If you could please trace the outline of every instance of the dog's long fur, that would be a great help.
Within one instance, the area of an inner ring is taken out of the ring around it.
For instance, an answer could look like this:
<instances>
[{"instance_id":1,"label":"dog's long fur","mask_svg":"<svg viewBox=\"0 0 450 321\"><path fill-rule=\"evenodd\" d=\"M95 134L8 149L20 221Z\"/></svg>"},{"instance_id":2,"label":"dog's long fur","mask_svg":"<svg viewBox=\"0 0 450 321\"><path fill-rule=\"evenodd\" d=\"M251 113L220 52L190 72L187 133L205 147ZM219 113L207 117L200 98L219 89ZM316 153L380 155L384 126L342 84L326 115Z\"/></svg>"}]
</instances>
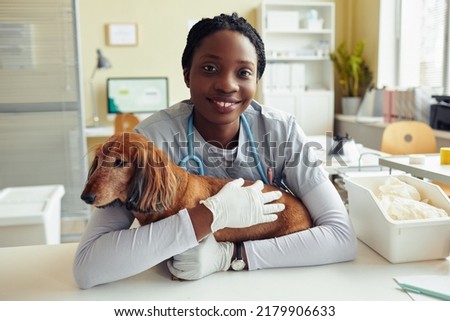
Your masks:
<instances>
[{"instance_id":1,"label":"dog's long fur","mask_svg":"<svg viewBox=\"0 0 450 321\"><path fill-rule=\"evenodd\" d=\"M117 133L111 137L101 146L97 148L95 158L91 166L86 184L81 196L86 203L99 207L103 207L118 203L124 204L143 225L156 221L177 213L184 208L191 208L199 204L199 200L204 200L218 192L230 179L221 179L205 176L192 175L169 160L168 155L153 145L145 136L135 133ZM218 231L213 234L217 241L239 241L263 239L285 235L311 227L311 219L304 205L295 197L284 192L279 201L285 204L285 210L279 214L276 221L239 229L227 228ZM276 190L273 186L265 185L264 191ZM253 181L246 181L244 185L251 185Z\"/></svg>"}]
</instances>

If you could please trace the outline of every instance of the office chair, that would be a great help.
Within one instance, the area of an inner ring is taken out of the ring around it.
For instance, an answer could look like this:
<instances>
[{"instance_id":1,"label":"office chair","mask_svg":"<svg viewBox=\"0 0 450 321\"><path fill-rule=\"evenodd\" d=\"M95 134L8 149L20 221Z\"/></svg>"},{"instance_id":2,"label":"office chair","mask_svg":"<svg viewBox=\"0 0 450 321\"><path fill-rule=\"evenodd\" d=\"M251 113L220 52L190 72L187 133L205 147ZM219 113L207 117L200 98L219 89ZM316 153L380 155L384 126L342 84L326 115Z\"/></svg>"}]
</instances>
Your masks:
<instances>
[{"instance_id":1,"label":"office chair","mask_svg":"<svg viewBox=\"0 0 450 321\"><path fill-rule=\"evenodd\" d=\"M388 124L382 135L381 147L381 151L387 153L396 155L428 153L436 153L437 151L436 139L432 129L427 123L416 121L399 121Z\"/></svg>"},{"instance_id":2,"label":"office chair","mask_svg":"<svg viewBox=\"0 0 450 321\"><path fill-rule=\"evenodd\" d=\"M132 114L126 113L124 114L117 114L116 116L114 126L115 124L115 133L120 132L132 132L135 126L139 123L139 119L135 116Z\"/></svg>"},{"instance_id":3,"label":"office chair","mask_svg":"<svg viewBox=\"0 0 450 321\"><path fill-rule=\"evenodd\" d=\"M383 152L395 155L417 154L438 153L437 149L436 138L432 128L426 123L418 121L399 121L388 124L383 133L380 150ZM432 183L441 187L444 192L450 197L450 186L434 180Z\"/></svg>"}]
</instances>

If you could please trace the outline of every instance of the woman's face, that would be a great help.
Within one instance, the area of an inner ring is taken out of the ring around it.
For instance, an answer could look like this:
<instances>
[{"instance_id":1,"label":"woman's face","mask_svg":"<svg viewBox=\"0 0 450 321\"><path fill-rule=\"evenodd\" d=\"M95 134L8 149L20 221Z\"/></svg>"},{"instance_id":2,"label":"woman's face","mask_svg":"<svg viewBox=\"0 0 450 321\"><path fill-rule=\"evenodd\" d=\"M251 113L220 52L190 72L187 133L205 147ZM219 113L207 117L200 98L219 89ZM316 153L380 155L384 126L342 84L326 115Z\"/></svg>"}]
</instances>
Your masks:
<instances>
[{"instance_id":1,"label":"woman's face","mask_svg":"<svg viewBox=\"0 0 450 321\"><path fill-rule=\"evenodd\" d=\"M186 85L190 88L191 99L195 106L195 125L199 130L204 126L216 126L233 124L239 126L239 117L249 105L255 94L257 87L257 58L256 49L247 37L238 32L227 30L223 30L214 33L204 38L201 44L195 51L193 55L191 69L183 71Z\"/></svg>"}]
</instances>

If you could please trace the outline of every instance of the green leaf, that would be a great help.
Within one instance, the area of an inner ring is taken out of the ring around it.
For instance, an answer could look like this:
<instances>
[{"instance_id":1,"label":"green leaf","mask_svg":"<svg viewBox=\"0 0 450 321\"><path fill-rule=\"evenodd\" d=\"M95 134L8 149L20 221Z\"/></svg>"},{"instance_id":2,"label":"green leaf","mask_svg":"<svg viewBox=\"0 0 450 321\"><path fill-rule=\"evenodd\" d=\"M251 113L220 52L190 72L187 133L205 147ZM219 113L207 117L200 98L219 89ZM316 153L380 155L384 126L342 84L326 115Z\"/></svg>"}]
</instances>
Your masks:
<instances>
[{"instance_id":1,"label":"green leaf","mask_svg":"<svg viewBox=\"0 0 450 321\"><path fill-rule=\"evenodd\" d=\"M347 48L346 42L344 40L338 47L335 52L329 54L332 61L338 77L338 81L342 91L342 95L345 97L361 97L364 93L366 89L370 84L372 80L372 73L364 60L363 55L365 45L365 41L360 41L356 44L351 52Z\"/></svg>"}]
</instances>

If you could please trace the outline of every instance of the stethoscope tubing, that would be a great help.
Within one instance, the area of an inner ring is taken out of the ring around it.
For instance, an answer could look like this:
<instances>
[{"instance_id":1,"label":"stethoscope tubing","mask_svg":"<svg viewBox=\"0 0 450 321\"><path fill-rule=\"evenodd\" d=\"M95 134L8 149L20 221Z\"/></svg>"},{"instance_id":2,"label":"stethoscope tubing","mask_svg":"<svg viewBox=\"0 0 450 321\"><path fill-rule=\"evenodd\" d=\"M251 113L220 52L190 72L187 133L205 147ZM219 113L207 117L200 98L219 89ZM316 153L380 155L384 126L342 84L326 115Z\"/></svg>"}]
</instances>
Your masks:
<instances>
[{"instance_id":1,"label":"stethoscope tubing","mask_svg":"<svg viewBox=\"0 0 450 321\"><path fill-rule=\"evenodd\" d=\"M193 111L188 119L187 137L188 141L188 155L181 159L178 166L185 168L187 171L187 162L191 161L191 160L195 162L198 168L199 175L204 175L204 168L203 161L199 157L195 155L194 150L194 140L193 117ZM245 132L247 136L249 143L250 147L250 151L256 162L256 166L259 174L262 180L266 184L270 183L262 167L259 155L258 155L253 136L250 127L246 118L242 113L240 117Z\"/></svg>"},{"instance_id":2,"label":"stethoscope tubing","mask_svg":"<svg viewBox=\"0 0 450 321\"><path fill-rule=\"evenodd\" d=\"M195 155L194 150L193 142L194 138L193 121L193 113L190 114L188 121L187 137L188 139L188 154L179 162L179 166L185 168L187 171L187 164L190 160L194 161L197 165L199 173L199 175L204 175L204 168L202 160L197 156Z\"/></svg>"},{"instance_id":3,"label":"stethoscope tubing","mask_svg":"<svg viewBox=\"0 0 450 321\"><path fill-rule=\"evenodd\" d=\"M262 167L259 155L255 146L254 139L247 120L243 113L240 117L243 127L247 135L250 148L252 154L255 159L257 168L258 171L262 180L265 184L269 184L268 178L267 177Z\"/></svg>"}]
</instances>

